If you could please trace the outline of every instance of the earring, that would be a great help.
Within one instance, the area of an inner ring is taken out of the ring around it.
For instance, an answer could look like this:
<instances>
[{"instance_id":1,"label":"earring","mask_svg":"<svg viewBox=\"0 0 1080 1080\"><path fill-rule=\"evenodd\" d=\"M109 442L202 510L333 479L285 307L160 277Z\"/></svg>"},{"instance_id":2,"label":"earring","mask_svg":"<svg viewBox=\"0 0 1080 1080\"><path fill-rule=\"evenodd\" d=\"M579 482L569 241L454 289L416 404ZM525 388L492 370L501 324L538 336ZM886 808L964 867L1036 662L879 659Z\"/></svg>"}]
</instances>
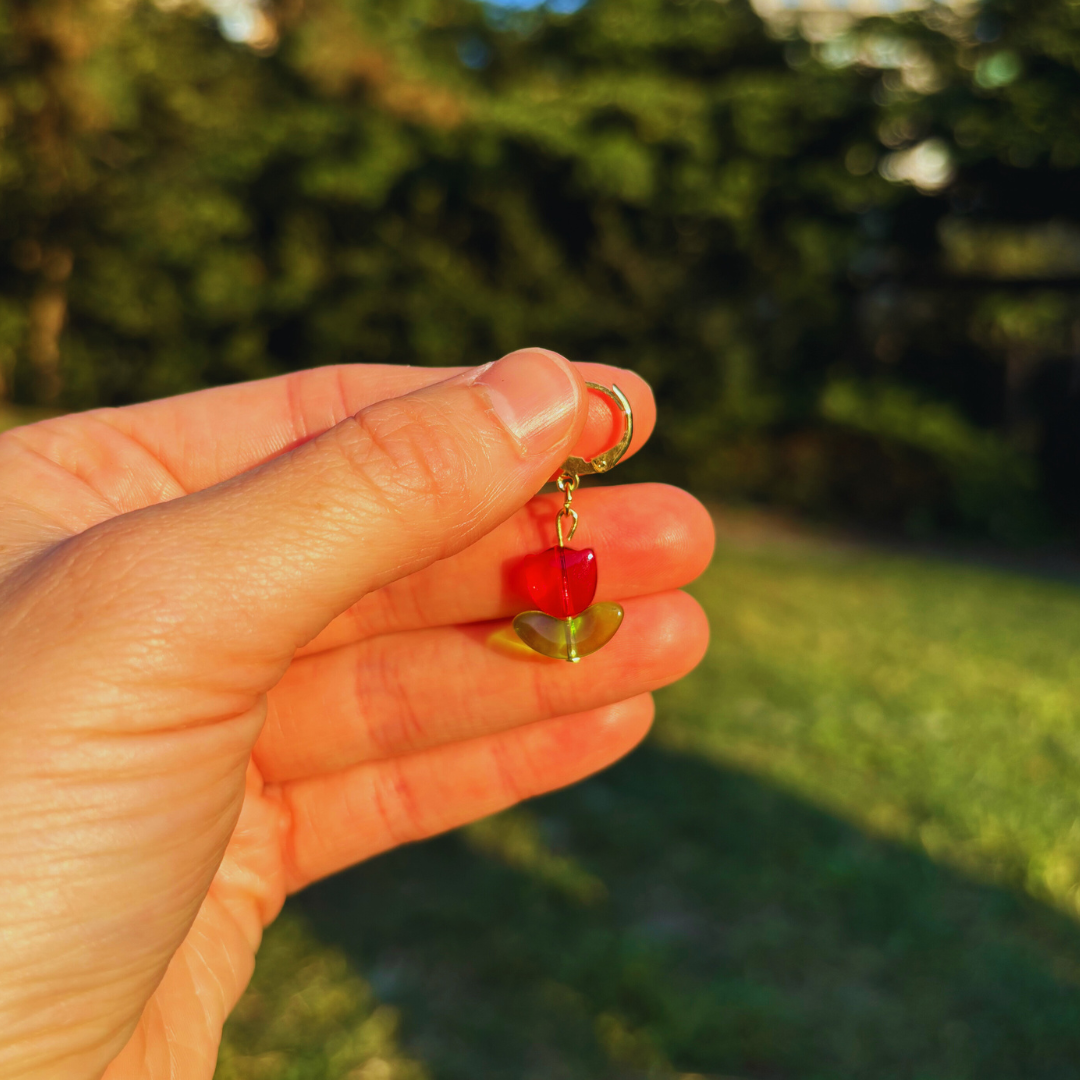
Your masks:
<instances>
[{"instance_id":1,"label":"earring","mask_svg":"<svg viewBox=\"0 0 1080 1080\"><path fill-rule=\"evenodd\" d=\"M630 445L633 432L633 418L629 401L616 385L609 389L596 383L587 383L588 388L601 394L614 403L623 418L623 434L616 445L589 460L571 456L563 465L556 482L565 499L555 521L557 545L543 552L528 556L524 568L524 578L530 597L540 610L522 612L513 621L513 629L521 640L533 650L546 656L576 663L609 642L621 625L624 613L621 605L613 602L591 604L598 584L595 554L592 549L574 549L567 546L577 530L579 518L571 504L582 475L607 473L616 465ZM564 538L564 521L570 525Z\"/></svg>"}]
</instances>

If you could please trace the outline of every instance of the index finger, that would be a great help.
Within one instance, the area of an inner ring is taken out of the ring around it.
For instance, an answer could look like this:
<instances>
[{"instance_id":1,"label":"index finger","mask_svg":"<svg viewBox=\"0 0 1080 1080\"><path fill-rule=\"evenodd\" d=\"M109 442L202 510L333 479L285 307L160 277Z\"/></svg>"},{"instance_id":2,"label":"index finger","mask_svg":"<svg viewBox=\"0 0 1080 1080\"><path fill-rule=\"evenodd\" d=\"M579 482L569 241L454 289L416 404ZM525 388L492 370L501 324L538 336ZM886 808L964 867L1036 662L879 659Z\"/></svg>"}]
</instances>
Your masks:
<instances>
[{"instance_id":1,"label":"index finger","mask_svg":"<svg viewBox=\"0 0 1080 1080\"><path fill-rule=\"evenodd\" d=\"M356 364L310 369L274 378L206 390L122 408L95 411L92 415L135 441L158 460L174 483L175 491L164 485L163 497L173 497L207 488L245 471L329 429L369 405L431 385L467 369ZM618 384L630 401L634 416L634 437L626 456L635 453L647 440L655 424L655 405L649 385L632 371L602 364L582 363L576 365L586 380L607 385ZM618 441L617 419L606 402L597 395L590 395L589 419L574 453L589 457Z\"/></svg>"}]
</instances>

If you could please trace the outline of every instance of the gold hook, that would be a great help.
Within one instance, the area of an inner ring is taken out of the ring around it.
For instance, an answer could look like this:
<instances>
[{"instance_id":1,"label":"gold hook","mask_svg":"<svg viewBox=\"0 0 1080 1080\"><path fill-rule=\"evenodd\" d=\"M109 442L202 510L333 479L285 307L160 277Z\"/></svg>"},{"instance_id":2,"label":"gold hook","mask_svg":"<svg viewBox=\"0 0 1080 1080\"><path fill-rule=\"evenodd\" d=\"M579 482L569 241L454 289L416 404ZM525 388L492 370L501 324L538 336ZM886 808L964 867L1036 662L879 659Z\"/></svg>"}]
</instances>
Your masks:
<instances>
[{"instance_id":1,"label":"gold hook","mask_svg":"<svg viewBox=\"0 0 1080 1080\"><path fill-rule=\"evenodd\" d=\"M561 548L566 546L573 538L577 530L579 518L578 512L569 506L565 506L557 513L556 520L556 526L558 546ZM564 517L568 517L571 521L571 523L568 535L564 539L563 532L563 526L562 522Z\"/></svg>"},{"instance_id":2,"label":"gold hook","mask_svg":"<svg viewBox=\"0 0 1080 1080\"><path fill-rule=\"evenodd\" d=\"M600 384L586 382L587 387L603 395L615 404L624 419L624 431L621 438L614 446L588 460L571 455L560 468L563 474L576 477L583 475L607 473L616 465L629 447L633 433L633 418L630 403L620 389L614 384L610 389Z\"/></svg>"},{"instance_id":3,"label":"gold hook","mask_svg":"<svg viewBox=\"0 0 1080 1080\"><path fill-rule=\"evenodd\" d=\"M556 525L558 545L561 549L572 540L578 527L579 515L572 507L573 494L580 482L580 476L562 473L556 481L558 489L564 494L564 505L558 512L556 516ZM564 540L563 531L563 517L569 518L571 522L569 533Z\"/></svg>"}]
</instances>

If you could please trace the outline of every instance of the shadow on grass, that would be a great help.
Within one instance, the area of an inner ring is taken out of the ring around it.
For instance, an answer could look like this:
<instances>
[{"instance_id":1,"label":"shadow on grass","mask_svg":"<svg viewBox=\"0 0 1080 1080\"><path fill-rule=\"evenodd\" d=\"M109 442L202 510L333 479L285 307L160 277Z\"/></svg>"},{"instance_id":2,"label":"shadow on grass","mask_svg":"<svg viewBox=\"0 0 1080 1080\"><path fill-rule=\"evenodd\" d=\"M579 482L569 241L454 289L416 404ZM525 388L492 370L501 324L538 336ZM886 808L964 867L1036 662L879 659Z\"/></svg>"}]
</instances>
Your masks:
<instances>
[{"instance_id":1,"label":"shadow on grass","mask_svg":"<svg viewBox=\"0 0 1080 1080\"><path fill-rule=\"evenodd\" d=\"M381 999L401 1008L405 1049L423 1060L436 1079L663 1077L691 1073L758 1078L909 1078L919 1080L1080 1078L1080 929L1064 916L1005 890L976 884L908 849L876 839L755 779L648 746L602 776L463 833L394 853L312 888L288 905L320 940L343 951Z\"/></svg>"}]
</instances>

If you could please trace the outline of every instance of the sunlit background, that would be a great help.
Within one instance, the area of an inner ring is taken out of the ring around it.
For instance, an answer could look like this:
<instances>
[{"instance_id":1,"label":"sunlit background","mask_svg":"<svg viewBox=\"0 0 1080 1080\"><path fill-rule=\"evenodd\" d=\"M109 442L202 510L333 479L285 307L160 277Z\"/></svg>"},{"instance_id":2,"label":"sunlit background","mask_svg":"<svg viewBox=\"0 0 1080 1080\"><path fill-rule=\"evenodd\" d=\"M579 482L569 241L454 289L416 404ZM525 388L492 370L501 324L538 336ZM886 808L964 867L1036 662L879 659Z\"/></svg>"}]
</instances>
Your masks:
<instances>
[{"instance_id":1,"label":"sunlit background","mask_svg":"<svg viewBox=\"0 0 1080 1080\"><path fill-rule=\"evenodd\" d=\"M716 510L718 558L694 591L709 610L715 640L701 670L660 697L656 731L643 749L601 777L439 840L378 859L294 898L267 937L251 989L225 1032L220 1080L692 1080L1063 1080L1080 1077L1080 299L1080 3L1070 0L559 0L486 4L462 0L6 0L0 4L0 426L332 362L481 363L526 343L638 369L656 388L661 417L653 445L620 472L689 485Z\"/></svg>"}]
</instances>

